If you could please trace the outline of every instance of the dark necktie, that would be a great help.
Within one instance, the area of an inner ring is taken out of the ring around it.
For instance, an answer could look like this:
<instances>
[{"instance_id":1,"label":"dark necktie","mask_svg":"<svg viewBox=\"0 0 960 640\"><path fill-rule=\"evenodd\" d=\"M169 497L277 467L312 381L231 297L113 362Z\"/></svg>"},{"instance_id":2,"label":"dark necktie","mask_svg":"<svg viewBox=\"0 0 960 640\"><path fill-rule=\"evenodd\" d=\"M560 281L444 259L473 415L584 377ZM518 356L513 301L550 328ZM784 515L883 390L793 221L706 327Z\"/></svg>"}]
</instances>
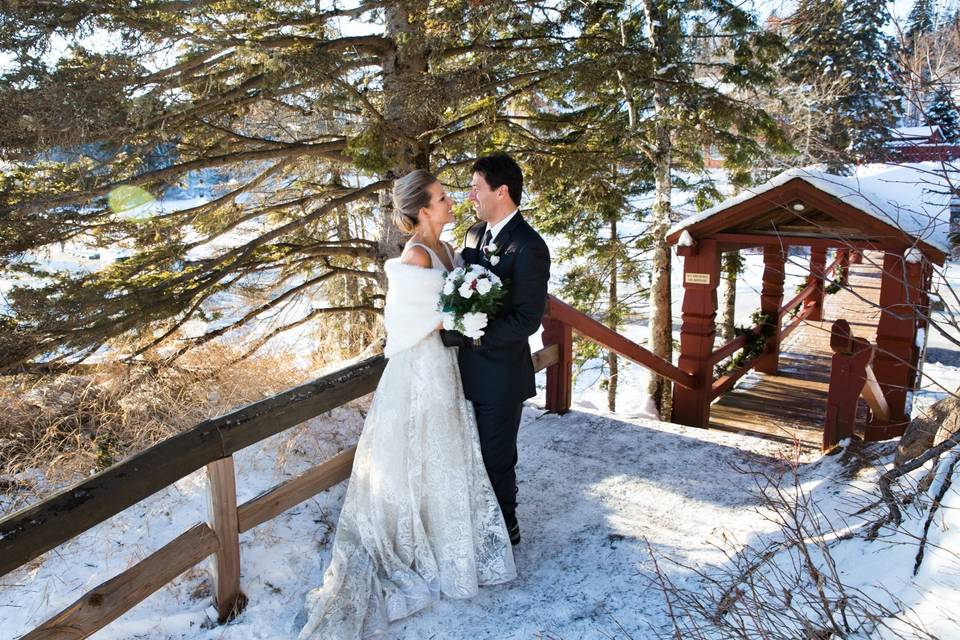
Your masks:
<instances>
[{"instance_id":1,"label":"dark necktie","mask_svg":"<svg viewBox=\"0 0 960 640\"><path fill-rule=\"evenodd\" d=\"M488 228L485 234L483 242L481 246L481 250L485 252L487 247L492 241L493 238L491 230Z\"/></svg>"}]
</instances>

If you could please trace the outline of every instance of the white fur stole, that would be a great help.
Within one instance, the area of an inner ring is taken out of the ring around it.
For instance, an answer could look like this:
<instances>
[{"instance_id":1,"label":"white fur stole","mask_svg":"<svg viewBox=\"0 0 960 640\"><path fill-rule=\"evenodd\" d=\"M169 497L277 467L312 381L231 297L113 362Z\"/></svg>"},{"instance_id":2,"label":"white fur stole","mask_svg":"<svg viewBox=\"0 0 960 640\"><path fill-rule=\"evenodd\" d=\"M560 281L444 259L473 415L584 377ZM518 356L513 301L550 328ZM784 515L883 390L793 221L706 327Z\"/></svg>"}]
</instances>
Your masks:
<instances>
[{"instance_id":1,"label":"white fur stole","mask_svg":"<svg viewBox=\"0 0 960 640\"><path fill-rule=\"evenodd\" d=\"M399 259L390 259L385 262L385 271L388 281L384 312L384 321L387 338L384 354L388 358L414 346L436 330L444 317L438 310L438 301L445 281L442 270L429 269L401 263Z\"/></svg>"}]
</instances>

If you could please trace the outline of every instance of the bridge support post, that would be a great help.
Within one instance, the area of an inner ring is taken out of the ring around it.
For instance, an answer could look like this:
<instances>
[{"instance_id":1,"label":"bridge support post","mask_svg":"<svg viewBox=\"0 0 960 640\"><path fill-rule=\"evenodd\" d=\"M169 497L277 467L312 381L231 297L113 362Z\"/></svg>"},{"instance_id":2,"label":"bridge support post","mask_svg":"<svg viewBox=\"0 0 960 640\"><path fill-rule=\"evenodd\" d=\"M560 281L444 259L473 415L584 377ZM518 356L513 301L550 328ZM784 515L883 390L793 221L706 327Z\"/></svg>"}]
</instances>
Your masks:
<instances>
[{"instance_id":1,"label":"bridge support post","mask_svg":"<svg viewBox=\"0 0 960 640\"><path fill-rule=\"evenodd\" d=\"M708 427L712 388L713 374L709 359L713 349L716 332L717 292L721 269L721 253L716 240L707 239L699 241L695 252L688 253L684 258L684 296L682 305L679 368L694 375L696 379L696 389L689 389L674 383L674 395L672 421L679 424L700 427Z\"/></svg>"},{"instance_id":2,"label":"bridge support post","mask_svg":"<svg viewBox=\"0 0 960 640\"><path fill-rule=\"evenodd\" d=\"M825 293L825 281L824 283L826 264L826 249L811 247L810 268L810 274L806 283L816 282L817 286L808 299L807 306L816 306L807 319L811 321L821 321L823 318L823 309Z\"/></svg>"},{"instance_id":3,"label":"bridge support post","mask_svg":"<svg viewBox=\"0 0 960 640\"><path fill-rule=\"evenodd\" d=\"M559 359L557 363L546 368L546 410L562 414L569 411L572 399L572 327L554 318L544 317L542 321L543 330L542 337L544 346L557 343L559 350Z\"/></svg>"},{"instance_id":4,"label":"bridge support post","mask_svg":"<svg viewBox=\"0 0 960 640\"><path fill-rule=\"evenodd\" d=\"M757 360L755 370L762 373L775 374L778 370L780 347L780 329L781 325L780 310L783 303L783 288L785 276L785 255L780 246L766 245L764 249L764 270L762 278L762 288L760 302L760 311L768 316L768 323L773 332L767 342L766 353Z\"/></svg>"},{"instance_id":5,"label":"bridge support post","mask_svg":"<svg viewBox=\"0 0 960 640\"><path fill-rule=\"evenodd\" d=\"M880 298L881 313L877 329L877 353L874 366L875 373L890 411L890 424L868 424L865 433L865 440L870 441L881 440L902 435L908 422L912 403L910 399L917 379L919 350L917 343L918 319L922 314L927 295L923 289L926 279L924 262L907 262L900 253L888 252L884 254Z\"/></svg>"}]
</instances>

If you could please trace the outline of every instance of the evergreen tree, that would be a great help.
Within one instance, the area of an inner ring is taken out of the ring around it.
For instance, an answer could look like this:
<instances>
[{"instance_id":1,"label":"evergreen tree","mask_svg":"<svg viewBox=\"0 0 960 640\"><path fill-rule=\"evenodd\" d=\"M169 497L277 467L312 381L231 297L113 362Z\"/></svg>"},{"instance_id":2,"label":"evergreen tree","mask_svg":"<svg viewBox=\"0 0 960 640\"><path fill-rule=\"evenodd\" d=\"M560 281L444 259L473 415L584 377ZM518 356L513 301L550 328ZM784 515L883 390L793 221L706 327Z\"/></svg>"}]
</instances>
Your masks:
<instances>
[{"instance_id":1,"label":"evergreen tree","mask_svg":"<svg viewBox=\"0 0 960 640\"><path fill-rule=\"evenodd\" d=\"M895 126L901 110L901 94L897 80L900 74L896 67L897 47L893 38L885 33L884 28L892 21L886 6L873 0L847 0L846 16L841 29L841 37L846 50L842 72L848 82L847 89L840 102L843 118L848 127L850 138L850 150L855 158L868 162L885 160L887 153L884 145L890 138L890 129Z\"/></svg>"},{"instance_id":2,"label":"evergreen tree","mask_svg":"<svg viewBox=\"0 0 960 640\"><path fill-rule=\"evenodd\" d=\"M872 0L805 0L800 3L790 25L788 44L790 55L785 65L785 75L794 85L794 96L791 106L795 141L804 162L826 162L832 170L842 173L850 162L882 160L885 155L884 146L899 111L900 100L895 63L895 45L882 29L891 19L885 6Z\"/></svg>"},{"instance_id":3,"label":"evergreen tree","mask_svg":"<svg viewBox=\"0 0 960 640\"><path fill-rule=\"evenodd\" d=\"M9 311L0 311L0 367L15 365L43 354L82 357L119 335L137 337L135 355L159 345L192 320L203 320L210 329L181 343L174 353L240 330L265 314L283 319L268 336L324 318L364 318L375 325L383 300L382 261L398 253L403 240L390 223L388 192L393 178L415 168L434 168L449 182L463 184L462 167L469 158L510 137L506 108L532 94L548 77L562 73L553 61L568 39L537 2L363 1L349 10L292 0L149 1L141 3L67 0L60 3L7 3L0 17L0 47L14 59L0 78L0 158L8 166L0 180L0 269L25 283L8 293ZM133 255L92 273L58 271L28 259L51 244L83 241L93 246L122 246ZM139 216L137 206L205 182L204 202L178 210ZM254 303L232 318L218 318L212 303L219 295L235 291ZM56 37L73 46L56 59L45 55ZM370 34L344 35L339 21L363 25ZM83 47L83 34L102 34L97 51Z\"/></svg>"},{"instance_id":4,"label":"evergreen tree","mask_svg":"<svg viewBox=\"0 0 960 640\"><path fill-rule=\"evenodd\" d=\"M908 47L912 47L917 39L933 31L935 22L935 3L931 0L916 0L908 17L907 24L907 28L904 34Z\"/></svg>"},{"instance_id":5,"label":"evergreen tree","mask_svg":"<svg viewBox=\"0 0 960 640\"><path fill-rule=\"evenodd\" d=\"M939 126L946 142L955 143L960 141L960 113L950 91L949 86L941 85L936 89L931 103L927 111L928 124Z\"/></svg>"},{"instance_id":6,"label":"evergreen tree","mask_svg":"<svg viewBox=\"0 0 960 640\"><path fill-rule=\"evenodd\" d=\"M738 182L747 179L750 162L773 148L784 150L784 140L778 125L761 107L757 96L774 80L773 66L784 50L777 34L759 29L754 16L732 1L705 4L699 1L673 0L664 2L643 2L638 6L625 2L589 3L571 2L565 7L582 36L565 54L565 67L574 70L561 77L567 82L556 90L557 101L564 100L566 135L576 136L599 130L612 149L621 149L604 161L625 173L647 176L653 202L643 213L645 233L631 240L646 251L650 283L644 292L650 331L648 347L661 358L672 359L673 344L670 290L670 251L665 241L666 232L675 219L670 202L674 185L689 187L681 176L704 176L703 151L712 144L720 150ZM664 418L670 415L670 383L654 375L649 390ZM635 213L623 221L609 220L604 223L607 234L613 222L622 231ZM710 184L706 184L701 201L717 194ZM611 181L610 176L598 171L596 180ZM616 278L604 280L608 293Z\"/></svg>"}]
</instances>

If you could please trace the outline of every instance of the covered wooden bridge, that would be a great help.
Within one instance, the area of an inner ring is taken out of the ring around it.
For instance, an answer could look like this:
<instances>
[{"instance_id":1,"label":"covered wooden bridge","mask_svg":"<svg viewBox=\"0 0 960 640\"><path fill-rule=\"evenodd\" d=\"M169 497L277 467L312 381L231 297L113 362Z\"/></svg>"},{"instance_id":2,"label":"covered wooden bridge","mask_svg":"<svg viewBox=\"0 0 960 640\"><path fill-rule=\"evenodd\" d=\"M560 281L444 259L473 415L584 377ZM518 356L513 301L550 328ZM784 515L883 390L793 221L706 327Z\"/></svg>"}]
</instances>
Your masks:
<instances>
[{"instance_id":1,"label":"covered wooden bridge","mask_svg":"<svg viewBox=\"0 0 960 640\"><path fill-rule=\"evenodd\" d=\"M926 332L933 267L944 263L948 250L946 215L950 190L912 167L891 167L868 176L838 177L812 169L796 169L674 226L667 236L685 262L679 368L696 377L696 386L675 385L673 421L681 424L735 428L811 441L810 429L823 431L824 449L854 432L858 399L862 394L871 408L862 435L868 441L901 435L909 419L911 393L917 386ZM765 349L740 367L715 378L714 365L748 345L751 333L715 348L717 299L722 253L753 247L763 248L764 264L760 308L762 321L751 332L766 339ZM809 247L809 269L805 288L786 302L784 294L785 266L792 247ZM751 368L762 375L760 383L711 405ZM783 359L781 351L786 338L799 328L803 333L790 360ZM829 286L840 290L833 304L826 304L825 289Z\"/></svg>"}]
</instances>

